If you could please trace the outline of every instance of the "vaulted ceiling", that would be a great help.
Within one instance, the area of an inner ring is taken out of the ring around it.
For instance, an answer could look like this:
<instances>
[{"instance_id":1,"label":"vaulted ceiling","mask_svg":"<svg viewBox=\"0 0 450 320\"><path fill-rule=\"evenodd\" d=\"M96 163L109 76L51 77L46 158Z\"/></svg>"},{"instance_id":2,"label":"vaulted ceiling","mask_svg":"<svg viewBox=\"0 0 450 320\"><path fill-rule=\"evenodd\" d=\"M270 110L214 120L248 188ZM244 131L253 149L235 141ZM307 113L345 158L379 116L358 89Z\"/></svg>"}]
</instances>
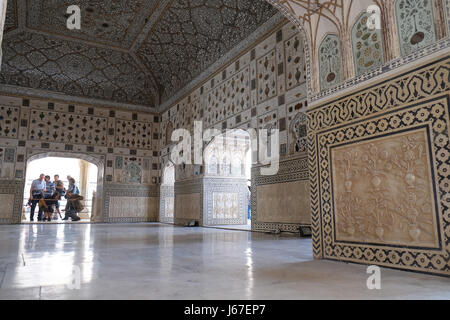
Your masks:
<instances>
[{"instance_id":1,"label":"vaulted ceiling","mask_svg":"<svg viewBox=\"0 0 450 320\"><path fill-rule=\"evenodd\" d=\"M77 4L81 9L81 30L69 30L66 26L68 6L74 4L73 0L8 0L3 47L3 57L0 82L9 87L14 86L86 98L96 101L110 101L127 105L154 107L172 96L218 59L275 15L278 11L264 0L78 0Z\"/></svg>"}]
</instances>

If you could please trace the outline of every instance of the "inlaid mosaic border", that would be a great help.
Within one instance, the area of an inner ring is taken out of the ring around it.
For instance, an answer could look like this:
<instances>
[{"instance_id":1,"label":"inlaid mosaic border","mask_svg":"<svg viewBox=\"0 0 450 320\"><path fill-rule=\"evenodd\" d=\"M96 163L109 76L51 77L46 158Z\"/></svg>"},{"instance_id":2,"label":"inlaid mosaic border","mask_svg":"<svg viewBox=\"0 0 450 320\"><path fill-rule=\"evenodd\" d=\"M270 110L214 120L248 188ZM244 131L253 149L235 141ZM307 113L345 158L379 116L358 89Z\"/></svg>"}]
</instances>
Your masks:
<instances>
[{"instance_id":1,"label":"inlaid mosaic border","mask_svg":"<svg viewBox=\"0 0 450 320\"><path fill-rule=\"evenodd\" d=\"M206 216L203 217L203 221L204 225L242 225L247 224L247 219L248 205L247 198L248 188L246 179L231 179L209 178L204 178L203 185L203 212ZM239 218L235 219L215 219L213 216L213 208L214 198L213 200L214 193L238 193Z\"/></svg>"},{"instance_id":2,"label":"inlaid mosaic border","mask_svg":"<svg viewBox=\"0 0 450 320\"><path fill-rule=\"evenodd\" d=\"M311 203L313 227L313 249L315 257L379 265L422 272L449 275L450 271L449 257L450 247L450 195L444 191L443 178L439 173L439 166L449 161L450 154L449 141L450 58L446 56L435 60L415 69L379 83L347 95L308 111L308 130ZM431 142L435 151L443 150L436 157L437 161L434 180L440 189L439 196L439 219L441 227L442 247L441 251L413 249L399 246L393 248L388 245L354 244L344 244L334 241L334 230L331 224L333 205L331 201L333 195L329 178L329 171L331 167L328 148L336 138L338 132L343 132L339 136L350 143L359 141L358 133L367 137L371 137L383 134L387 136L394 135L398 130L407 129L421 124L433 126L431 130L437 130L433 123L440 120L439 126L446 125L442 133L446 138L442 141L435 140L436 132L432 131ZM408 117L399 117L400 121L389 122L399 113L410 113ZM388 122L389 126L379 128L377 124L382 118ZM417 114L426 108L430 108L428 117ZM432 107L439 103L443 104L441 108ZM363 131L358 127L364 127Z\"/></svg>"}]
</instances>

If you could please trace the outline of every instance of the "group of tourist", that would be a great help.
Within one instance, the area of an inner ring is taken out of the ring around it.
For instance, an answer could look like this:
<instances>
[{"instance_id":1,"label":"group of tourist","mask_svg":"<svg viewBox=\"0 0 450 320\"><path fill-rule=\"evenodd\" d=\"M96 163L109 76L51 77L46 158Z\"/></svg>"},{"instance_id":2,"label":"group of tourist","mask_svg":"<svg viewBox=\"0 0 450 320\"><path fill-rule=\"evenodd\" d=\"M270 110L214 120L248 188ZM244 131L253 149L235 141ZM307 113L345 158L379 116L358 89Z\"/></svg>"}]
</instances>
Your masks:
<instances>
[{"instance_id":1,"label":"group of tourist","mask_svg":"<svg viewBox=\"0 0 450 320\"><path fill-rule=\"evenodd\" d=\"M37 221L51 221L59 216L62 220L68 220L70 217L72 221L79 221L78 212L82 211L82 206L80 202L84 198L79 195L80 193L78 188L75 183L75 179L70 176L66 176L69 183L68 189L66 189L63 182L59 179L59 175L54 175L54 180L52 183L50 176L41 174L38 179L32 181L30 192L30 197L28 204L30 207L30 221L34 221L34 215L37 204L39 206ZM65 209L65 218L61 217L61 213L59 209L60 205L60 201L63 196L68 200Z\"/></svg>"}]
</instances>

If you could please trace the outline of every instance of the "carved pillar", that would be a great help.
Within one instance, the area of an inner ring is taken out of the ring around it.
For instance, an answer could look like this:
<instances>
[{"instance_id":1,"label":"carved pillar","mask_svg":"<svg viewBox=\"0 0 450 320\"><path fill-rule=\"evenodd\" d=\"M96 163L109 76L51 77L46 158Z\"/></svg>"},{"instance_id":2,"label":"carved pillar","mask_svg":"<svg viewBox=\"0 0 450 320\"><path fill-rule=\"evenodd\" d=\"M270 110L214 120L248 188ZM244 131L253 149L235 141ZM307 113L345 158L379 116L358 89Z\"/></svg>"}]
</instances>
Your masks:
<instances>
[{"instance_id":1,"label":"carved pillar","mask_svg":"<svg viewBox=\"0 0 450 320\"><path fill-rule=\"evenodd\" d=\"M90 164L85 161L81 160L79 160L80 170L80 177L79 186L80 194L85 198L82 202L85 207L88 205L87 196L88 198L88 177L89 165ZM81 219L89 219L89 216L87 212L82 212L84 213L79 213Z\"/></svg>"},{"instance_id":2,"label":"carved pillar","mask_svg":"<svg viewBox=\"0 0 450 320\"><path fill-rule=\"evenodd\" d=\"M401 56L400 48L399 44L398 31L395 11L395 0L386 0L381 2L381 16L383 32L382 31L383 39L383 44L385 58L385 62L389 62L396 58Z\"/></svg>"},{"instance_id":3,"label":"carved pillar","mask_svg":"<svg viewBox=\"0 0 450 320\"><path fill-rule=\"evenodd\" d=\"M94 191L93 194L92 199L91 216L90 220L93 221L97 220L96 219L97 213L97 200L96 191Z\"/></svg>"},{"instance_id":4,"label":"carved pillar","mask_svg":"<svg viewBox=\"0 0 450 320\"><path fill-rule=\"evenodd\" d=\"M316 48L312 48L312 46L310 46L310 52L311 56L310 60L311 74L311 89L313 93L319 93L320 91L320 78L319 67L319 63L317 55Z\"/></svg>"},{"instance_id":5,"label":"carved pillar","mask_svg":"<svg viewBox=\"0 0 450 320\"><path fill-rule=\"evenodd\" d=\"M344 80L350 79L355 77L355 68L354 64L352 46L351 35L350 30L347 30L347 28L342 28L341 41L341 48L342 62L343 74Z\"/></svg>"},{"instance_id":6,"label":"carved pillar","mask_svg":"<svg viewBox=\"0 0 450 320\"><path fill-rule=\"evenodd\" d=\"M0 70L1 72L2 56L2 41L3 37L4 27L6 16L7 0L0 0Z\"/></svg>"},{"instance_id":7,"label":"carved pillar","mask_svg":"<svg viewBox=\"0 0 450 320\"><path fill-rule=\"evenodd\" d=\"M446 10L447 9L442 0L435 0L437 1L432 1L434 14L435 29L437 41L444 38L447 37L448 33L445 14Z\"/></svg>"}]
</instances>

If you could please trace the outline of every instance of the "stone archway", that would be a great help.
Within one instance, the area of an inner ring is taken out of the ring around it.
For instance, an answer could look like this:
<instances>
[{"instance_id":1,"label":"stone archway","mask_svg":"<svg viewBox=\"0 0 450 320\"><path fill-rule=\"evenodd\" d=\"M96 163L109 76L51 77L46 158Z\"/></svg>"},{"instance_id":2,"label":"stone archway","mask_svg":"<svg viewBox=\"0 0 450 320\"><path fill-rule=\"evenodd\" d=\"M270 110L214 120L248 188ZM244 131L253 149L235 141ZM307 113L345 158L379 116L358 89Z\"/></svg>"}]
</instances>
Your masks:
<instances>
[{"instance_id":1,"label":"stone archway","mask_svg":"<svg viewBox=\"0 0 450 320\"><path fill-rule=\"evenodd\" d=\"M80 153L76 153L62 152L50 151L46 152L42 151L38 151L29 155L26 160L24 176L24 179L22 183L22 191L25 187L26 182L25 180L27 168L29 163L33 161L41 159L50 157L63 158L73 158L83 160L90 163L95 165L97 168L97 185L95 194L92 200L91 222L97 222L101 221L102 217L102 210L103 188L104 170L105 166L103 157L101 157Z\"/></svg>"}]
</instances>

